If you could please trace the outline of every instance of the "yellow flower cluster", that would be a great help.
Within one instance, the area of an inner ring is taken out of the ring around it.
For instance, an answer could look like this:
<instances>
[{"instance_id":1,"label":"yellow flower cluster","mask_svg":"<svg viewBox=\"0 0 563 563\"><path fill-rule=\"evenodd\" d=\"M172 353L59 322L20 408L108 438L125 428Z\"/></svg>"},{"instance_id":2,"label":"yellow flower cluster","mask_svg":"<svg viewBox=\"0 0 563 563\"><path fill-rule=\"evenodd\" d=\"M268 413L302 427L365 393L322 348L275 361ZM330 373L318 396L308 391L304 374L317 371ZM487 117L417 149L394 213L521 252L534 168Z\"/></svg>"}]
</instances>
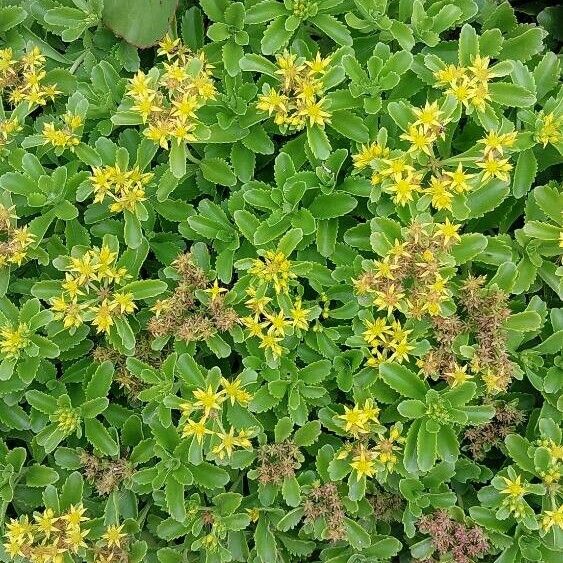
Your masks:
<instances>
[{"instance_id":1,"label":"yellow flower cluster","mask_svg":"<svg viewBox=\"0 0 563 563\"><path fill-rule=\"evenodd\" d=\"M53 122L48 122L43 124L42 135L44 144L49 144L56 148L69 148L72 152L76 146L80 144L80 130L83 125L83 120L81 116L67 111L62 117L62 125L58 126Z\"/></svg>"},{"instance_id":2,"label":"yellow flower cluster","mask_svg":"<svg viewBox=\"0 0 563 563\"><path fill-rule=\"evenodd\" d=\"M505 497L502 504L507 507L511 514L516 518L520 518L524 513L524 507L523 498L527 492L527 481L522 482L520 474L514 478L511 478L502 476L502 478L505 483L505 488L500 491Z\"/></svg>"},{"instance_id":3,"label":"yellow flower cluster","mask_svg":"<svg viewBox=\"0 0 563 563\"><path fill-rule=\"evenodd\" d=\"M0 149L11 141L10 137L15 133L21 130L22 128L17 118L12 118L8 119L0 119Z\"/></svg>"},{"instance_id":4,"label":"yellow flower cluster","mask_svg":"<svg viewBox=\"0 0 563 563\"><path fill-rule=\"evenodd\" d=\"M490 58L478 56L473 57L470 65L466 67L451 64L435 72L436 85L441 88L444 88L446 93L452 96L466 108L473 108L481 112L485 111L488 101L491 99L489 93L489 83L491 79L497 76L494 69L489 68Z\"/></svg>"},{"instance_id":5,"label":"yellow flower cluster","mask_svg":"<svg viewBox=\"0 0 563 563\"><path fill-rule=\"evenodd\" d=\"M563 531L563 504L551 510L546 510L542 513L542 517L540 523L541 528L545 531L549 531L552 527L556 527Z\"/></svg>"},{"instance_id":6,"label":"yellow flower cluster","mask_svg":"<svg viewBox=\"0 0 563 563\"><path fill-rule=\"evenodd\" d=\"M146 126L142 134L167 150L170 141L178 142L193 141L197 139L196 127L200 124L196 112L209 101L215 99L217 94L212 75L212 66L207 63L203 53L197 54L192 53L177 39L173 40L167 35L160 44L159 54L166 56L168 62L163 63L164 71L157 80L140 71L130 80L127 93L134 101L133 110L139 114Z\"/></svg>"},{"instance_id":7,"label":"yellow flower cluster","mask_svg":"<svg viewBox=\"0 0 563 563\"><path fill-rule=\"evenodd\" d=\"M112 251L109 247L102 245L103 247L90 249L79 257L69 257L65 275L65 279L62 283L62 293L51 301L52 310L55 314L55 319L62 320L65 328L79 327L86 321L90 321L96 328L98 333L107 333L114 324L115 318L131 313L136 309L132 293L115 290L114 284L119 284L129 277L126 268L116 266L117 253Z\"/></svg>"},{"instance_id":8,"label":"yellow flower cluster","mask_svg":"<svg viewBox=\"0 0 563 563\"><path fill-rule=\"evenodd\" d=\"M282 252L267 251L262 259L255 259L249 273L253 276L252 284L246 290L248 298L244 303L252 313L240 320L248 330L250 336L258 337L261 341L260 347L271 352L274 358L278 358L283 354L282 340L294 330L308 330L310 309L304 308L300 297L290 298L288 310L284 311L281 307L276 310L274 298L267 295L271 287L276 295L289 295L290 281L297 277L292 270L291 263Z\"/></svg>"},{"instance_id":9,"label":"yellow flower cluster","mask_svg":"<svg viewBox=\"0 0 563 563\"><path fill-rule=\"evenodd\" d=\"M330 57L322 58L318 52L314 59L306 60L286 51L276 56L277 69L276 73L279 77L280 85L278 89L270 87L258 98L257 109L267 112L269 116L274 116L274 121L277 125L294 130L301 130L307 125L311 126L316 125L323 127L325 123L330 122L331 113L326 110L327 103L324 94L325 86L323 82L323 78L330 63Z\"/></svg>"},{"instance_id":10,"label":"yellow flower cluster","mask_svg":"<svg viewBox=\"0 0 563 563\"><path fill-rule=\"evenodd\" d=\"M383 317L379 317L373 321L365 320L365 329L362 337L371 349L371 355L367 363L373 367L377 367L380 363L388 360L400 363L408 360L409 354L414 348L409 341L408 337L412 330L407 330L401 326L400 322L394 319L387 325L387 319Z\"/></svg>"},{"instance_id":11,"label":"yellow flower cluster","mask_svg":"<svg viewBox=\"0 0 563 563\"><path fill-rule=\"evenodd\" d=\"M30 344L30 338L31 332L26 323L20 323L15 327L10 324L0 327L0 351L3 357L9 360L12 359L18 358L20 353Z\"/></svg>"},{"instance_id":12,"label":"yellow flower cluster","mask_svg":"<svg viewBox=\"0 0 563 563\"><path fill-rule=\"evenodd\" d=\"M49 99L53 100L56 95L60 93L56 88L56 84L43 84L47 74L44 68L45 59L38 47L34 47L19 58L14 58L14 54L11 48L0 49L0 92L8 91L8 99L14 106L22 102L27 102L30 106L37 105L44 106Z\"/></svg>"},{"instance_id":13,"label":"yellow flower cluster","mask_svg":"<svg viewBox=\"0 0 563 563\"><path fill-rule=\"evenodd\" d=\"M115 166L93 167L90 181L94 192L94 202L101 203L108 197L112 202L109 207L110 211L116 213L122 212L125 210L135 213L137 204L146 200L145 191L145 186L151 181L153 174L149 172L143 174L138 167L128 170L123 170L116 164Z\"/></svg>"},{"instance_id":14,"label":"yellow flower cluster","mask_svg":"<svg viewBox=\"0 0 563 563\"><path fill-rule=\"evenodd\" d=\"M241 430L235 433L234 426L227 432L222 426L220 413L224 402L230 401L232 405L236 403L245 408L252 399L252 395L244 389L242 381L238 378L232 381L222 377L220 381L221 390L214 390L212 385L208 385L207 389L195 389L192 394L195 400L179 405L182 412L182 436L186 438L194 437L201 445L206 435L213 436L216 443L210 452L220 459L230 458L236 447L251 449L252 445L250 439L253 435L253 431ZM192 417L192 413L200 413L197 421ZM208 424L219 428L218 432L209 428Z\"/></svg>"},{"instance_id":15,"label":"yellow flower cluster","mask_svg":"<svg viewBox=\"0 0 563 563\"><path fill-rule=\"evenodd\" d=\"M67 511L57 516L53 510L49 508L33 514L33 521L29 520L28 516L22 516L17 519L12 519L6 525L4 549L11 559L24 558L28 561L38 563L61 563L65 561L72 560L72 556L89 547L85 540L90 530L83 527L83 523L90 519L85 515L86 509L80 504L78 505L71 505Z\"/></svg>"},{"instance_id":16,"label":"yellow flower cluster","mask_svg":"<svg viewBox=\"0 0 563 563\"><path fill-rule=\"evenodd\" d=\"M78 429L80 422L80 417L77 411L69 406L58 408L52 416L58 427L65 435L70 435Z\"/></svg>"},{"instance_id":17,"label":"yellow flower cluster","mask_svg":"<svg viewBox=\"0 0 563 563\"><path fill-rule=\"evenodd\" d=\"M0 203L0 268L10 265L21 265L27 255L29 249L35 240L35 236L29 232L27 226L17 228L16 224L17 216L13 213L14 207L9 208Z\"/></svg>"},{"instance_id":18,"label":"yellow flower cluster","mask_svg":"<svg viewBox=\"0 0 563 563\"><path fill-rule=\"evenodd\" d=\"M451 210L454 198L467 193L494 177L508 183L512 167L505 155L505 151L514 146L517 132L503 133L491 131L482 139L477 142L484 145L481 157L475 159L474 166L482 169L481 175L467 173L459 161L455 169L451 170L444 167L439 167L434 152L434 145L439 138L443 138L446 124L449 120L443 118L437 102L427 103L421 108L412 108L415 119L409 126L407 131L399 136L411 145L406 151L400 150L392 151L376 142L362 146L359 152L353 156L354 165L359 171L369 166L373 169L371 183L390 195L395 204L403 206L415 201L415 196L424 196L436 210ZM450 161L455 162L455 156Z\"/></svg>"},{"instance_id":19,"label":"yellow flower cluster","mask_svg":"<svg viewBox=\"0 0 563 563\"><path fill-rule=\"evenodd\" d=\"M550 143L554 145L560 143L563 139L563 115L555 116L553 112L547 114L542 111L539 116L536 131L535 139L545 147Z\"/></svg>"},{"instance_id":20,"label":"yellow flower cluster","mask_svg":"<svg viewBox=\"0 0 563 563\"><path fill-rule=\"evenodd\" d=\"M338 460L348 459L351 467L356 473L356 477L358 481L363 477L371 477L379 470L394 471L398 461L398 455L405 440L401 435L402 425L398 423L389 428L387 437L387 429L379 423L378 417L380 410L371 399L367 399L362 406L356 405L352 408L344 407L344 414L336 416L337 423L343 424L346 433L361 441L357 443L348 443L335 455ZM374 440L374 446L369 446L369 440Z\"/></svg>"},{"instance_id":21,"label":"yellow flower cluster","mask_svg":"<svg viewBox=\"0 0 563 563\"><path fill-rule=\"evenodd\" d=\"M448 219L443 223L423 223L416 220L406 229L404 242L397 240L380 259L373 261L369 269L352 281L356 292L362 304L375 306L376 310L387 315L364 321L363 339L372 349L371 357L367 360L369 365L375 367L383 361L390 360L400 363L407 360L410 352L413 348L408 338L411 331L404 328L400 321L395 319L395 314L402 313L408 318L420 319L425 316L436 317L442 315L442 304L451 298L451 292L448 287L448 252L455 243L461 239L458 231L460 226L450 223Z\"/></svg>"}]
</instances>

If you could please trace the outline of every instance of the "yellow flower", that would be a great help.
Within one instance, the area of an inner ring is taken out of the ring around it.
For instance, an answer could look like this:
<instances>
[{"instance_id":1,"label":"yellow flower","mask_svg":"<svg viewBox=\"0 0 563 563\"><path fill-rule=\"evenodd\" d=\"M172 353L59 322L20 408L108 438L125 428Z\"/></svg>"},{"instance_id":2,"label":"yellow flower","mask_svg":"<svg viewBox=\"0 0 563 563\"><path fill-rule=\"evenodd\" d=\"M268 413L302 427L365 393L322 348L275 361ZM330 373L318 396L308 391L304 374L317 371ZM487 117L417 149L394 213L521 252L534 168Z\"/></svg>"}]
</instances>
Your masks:
<instances>
[{"instance_id":1,"label":"yellow flower","mask_svg":"<svg viewBox=\"0 0 563 563\"><path fill-rule=\"evenodd\" d=\"M443 69L439 70L434 73L438 85L449 85L456 82L461 79L465 77L465 69L452 64L447 66Z\"/></svg>"},{"instance_id":2,"label":"yellow flower","mask_svg":"<svg viewBox=\"0 0 563 563\"><path fill-rule=\"evenodd\" d=\"M379 173L383 176L391 176L394 180L398 180L402 178L403 174L412 175L414 172L414 168L410 165L406 164L404 158L396 158L394 159L383 159L383 164L385 164L387 168L383 168Z\"/></svg>"},{"instance_id":3,"label":"yellow flower","mask_svg":"<svg viewBox=\"0 0 563 563\"><path fill-rule=\"evenodd\" d=\"M212 453L222 459L225 457L230 458L235 448L238 444L234 433L235 431L234 427L231 427L228 433L226 432L217 432L216 435L220 440L220 443L213 448Z\"/></svg>"},{"instance_id":4,"label":"yellow flower","mask_svg":"<svg viewBox=\"0 0 563 563\"><path fill-rule=\"evenodd\" d=\"M212 287L208 289L204 290L204 292L209 294L211 298L211 302L213 302L223 293L227 292L228 290L219 286L218 281L219 280L215 279Z\"/></svg>"},{"instance_id":5,"label":"yellow flower","mask_svg":"<svg viewBox=\"0 0 563 563\"><path fill-rule=\"evenodd\" d=\"M96 327L98 333L107 333L114 324L113 316L114 316L113 312L117 304L113 302L110 303L107 299L104 299L100 305L92 307L92 310L95 314L92 324Z\"/></svg>"},{"instance_id":6,"label":"yellow flower","mask_svg":"<svg viewBox=\"0 0 563 563\"><path fill-rule=\"evenodd\" d=\"M223 377L221 379L221 385L223 388L225 394L231 401L233 405L237 402L243 406L245 406L249 403L252 398L252 395L243 389L241 380L237 378L233 381L230 381Z\"/></svg>"},{"instance_id":7,"label":"yellow flower","mask_svg":"<svg viewBox=\"0 0 563 563\"><path fill-rule=\"evenodd\" d=\"M58 517L56 517L53 510L48 508L41 513L34 513L34 519L39 530L48 538L52 532L57 531L56 522L58 521Z\"/></svg>"},{"instance_id":8,"label":"yellow flower","mask_svg":"<svg viewBox=\"0 0 563 563\"><path fill-rule=\"evenodd\" d=\"M502 493L513 499L519 499L523 497L526 493L526 482L522 483L520 474L516 478L512 479L502 476L503 481L504 480L506 487L500 491Z\"/></svg>"},{"instance_id":9,"label":"yellow flower","mask_svg":"<svg viewBox=\"0 0 563 563\"><path fill-rule=\"evenodd\" d=\"M292 327L303 330L308 330L309 325L308 316L310 309L303 309L302 302L300 298L295 300L292 308L290 310L290 316Z\"/></svg>"},{"instance_id":10,"label":"yellow flower","mask_svg":"<svg viewBox=\"0 0 563 563\"><path fill-rule=\"evenodd\" d=\"M510 148L516 140L517 136L517 132L501 134L495 131L491 131L482 139L478 140L478 143L484 145L483 154L484 158L492 154L493 156L497 153L502 156L505 148Z\"/></svg>"},{"instance_id":11,"label":"yellow flower","mask_svg":"<svg viewBox=\"0 0 563 563\"><path fill-rule=\"evenodd\" d=\"M477 162L477 166L483 169L482 181L484 182L491 178L497 178L508 183L510 181L510 177L509 173L513 166L508 161L508 159L496 159L490 155L483 161Z\"/></svg>"},{"instance_id":12,"label":"yellow flower","mask_svg":"<svg viewBox=\"0 0 563 563\"><path fill-rule=\"evenodd\" d=\"M368 145L362 145L359 152L353 155L352 156L354 167L358 169L362 169L368 167L374 159L389 155L389 149L382 147L377 142L373 142Z\"/></svg>"},{"instance_id":13,"label":"yellow flower","mask_svg":"<svg viewBox=\"0 0 563 563\"><path fill-rule=\"evenodd\" d=\"M444 175L450 178L449 185L456 193L464 193L469 191L472 189L470 184L468 182L471 178L475 176L474 174L468 174L463 171L462 163L458 163L458 165L455 171L444 171Z\"/></svg>"},{"instance_id":14,"label":"yellow flower","mask_svg":"<svg viewBox=\"0 0 563 563\"><path fill-rule=\"evenodd\" d=\"M82 548L86 548L88 547L84 540L90 531L89 529L84 529L84 530L79 527L69 527L66 531L65 543L68 545L68 548L71 553L76 553Z\"/></svg>"},{"instance_id":15,"label":"yellow flower","mask_svg":"<svg viewBox=\"0 0 563 563\"><path fill-rule=\"evenodd\" d=\"M107 526L106 530L102 536L102 538L106 543L108 547L114 547L120 548L123 539L127 534L122 532L124 525L110 524L112 525Z\"/></svg>"},{"instance_id":16,"label":"yellow flower","mask_svg":"<svg viewBox=\"0 0 563 563\"><path fill-rule=\"evenodd\" d=\"M450 239L456 241L456 242L462 240L458 232L461 225L452 224L447 217L444 224L438 224L434 237L441 237L443 240L443 245L448 246Z\"/></svg>"},{"instance_id":17,"label":"yellow flower","mask_svg":"<svg viewBox=\"0 0 563 563\"><path fill-rule=\"evenodd\" d=\"M74 298L71 302L66 302L64 296L56 297L51 300L51 308L54 313L54 318L57 320L63 320L63 324L64 328L68 328L77 327L83 324L83 317L82 317L84 310L89 306L86 304L79 304Z\"/></svg>"},{"instance_id":18,"label":"yellow flower","mask_svg":"<svg viewBox=\"0 0 563 563\"><path fill-rule=\"evenodd\" d=\"M284 89L289 90L292 86L294 82L305 67L305 65L297 62L297 55L286 51L282 54L276 55L276 63L278 67L276 74L280 74L283 80Z\"/></svg>"},{"instance_id":19,"label":"yellow flower","mask_svg":"<svg viewBox=\"0 0 563 563\"><path fill-rule=\"evenodd\" d=\"M76 430L79 426L80 422L80 418L76 411L69 407L61 407L54 413L54 417L56 421L58 427L66 434L70 434Z\"/></svg>"},{"instance_id":20,"label":"yellow flower","mask_svg":"<svg viewBox=\"0 0 563 563\"><path fill-rule=\"evenodd\" d=\"M110 309L115 308L119 310L120 314L131 313L137 308L136 304L134 302L134 298L132 293L118 292L113 294L113 300Z\"/></svg>"},{"instance_id":21,"label":"yellow flower","mask_svg":"<svg viewBox=\"0 0 563 563\"><path fill-rule=\"evenodd\" d=\"M442 180L432 177L430 186L428 186L426 191L431 197L431 203L434 208L438 210L446 209L447 210L451 210L452 206L453 194L448 191L447 184Z\"/></svg>"},{"instance_id":22,"label":"yellow flower","mask_svg":"<svg viewBox=\"0 0 563 563\"><path fill-rule=\"evenodd\" d=\"M378 310L387 310L387 315L390 316L393 310L397 308L405 294L399 291L394 284L390 284L384 291L376 291L375 294L374 304Z\"/></svg>"},{"instance_id":23,"label":"yellow flower","mask_svg":"<svg viewBox=\"0 0 563 563\"><path fill-rule=\"evenodd\" d=\"M449 88L447 88L446 93L451 95L459 102L468 107L470 101L474 95L474 89L472 88L472 84L470 80L464 77L460 80L456 82L450 84Z\"/></svg>"},{"instance_id":24,"label":"yellow flower","mask_svg":"<svg viewBox=\"0 0 563 563\"><path fill-rule=\"evenodd\" d=\"M12 359L17 358L22 351L27 347L30 342L31 333L26 323L19 323L16 328L9 325L0 328L0 350L6 359Z\"/></svg>"},{"instance_id":25,"label":"yellow flower","mask_svg":"<svg viewBox=\"0 0 563 563\"><path fill-rule=\"evenodd\" d=\"M284 337L286 333L286 327L292 323L285 318L283 311L281 311L276 314L265 314L265 318L270 322L270 326L268 329L268 334L273 334L280 337Z\"/></svg>"},{"instance_id":26,"label":"yellow flower","mask_svg":"<svg viewBox=\"0 0 563 563\"><path fill-rule=\"evenodd\" d=\"M283 347L278 343L281 342L282 338L277 337L272 334L263 334L259 336L261 341L258 348L262 348L266 350L270 350L274 357L280 357L283 351Z\"/></svg>"},{"instance_id":27,"label":"yellow flower","mask_svg":"<svg viewBox=\"0 0 563 563\"><path fill-rule=\"evenodd\" d=\"M490 61L490 57L481 57L480 55L476 55L476 56L472 58L472 64L468 68L473 74L476 79L483 82L486 82L490 79L491 75L490 69L488 68Z\"/></svg>"},{"instance_id":28,"label":"yellow flower","mask_svg":"<svg viewBox=\"0 0 563 563\"><path fill-rule=\"evenodd\" d=\"M416 152L420 151L430 156L432 155L431 147L435 140L435 135L430 130L426 129L422 126L410 125L407 132L400 135L401 138L409 142L410 144L409 152Z\"/></svg>"},{"instance_id":29,"label":"yellow flower","mask_svg":"<svg viewBox=\"0 0 563 563\"><path fill-rule=\"evenodd\" d=\"M75 527L80 526L81 522L84 522L90 520L86 515L85 517L86 510L81 503L76 505L72 504L71 505L65 514L60 517L61 520L65 520L69 526Z\"/></svg>"},{"instance_id":30,"label":"yellow flower","mask_svg":"<svg viewBox=\"0 0 563 563\"><path fill-rule=\"evenodd\" d=\"M563 529L563 504L553 510L547 510L542 513L541 526L543 530L548 531L554 526Z\"/></svg>"},{"instance_id":31,"label":"yellow flower","mask_svg":"<svg viewBox=\"0 0 563 563\"><path fill-rule=\"evenodd\" d=\"M536 133L536 139L545 147L549 143L554 145L560 142L563 137L563 116L556 117L552 112L548 114L540 114L539 126Z\"/></svg>"},{"instance_id":32,"label":"yellow flower","mask_svg":"<svg viewBox=\"0 0 563 563\"><path fill-rule=\"evenodd\" d=\"M350 464L351 468L356 471L356 480L359 481L363 477L371 477L375 474L376 470L375 465L373 459L373 454L370 452L362 445L359 454L355 456Z\"/></svg>"},{"instance_id":33,"label":"yellow flower","mask_svg":"<svg viewBox=\"0 0 563 563\"><path fill-rule=\"evenodd\" d=\"M345 422L345 431L355 436L369 432L369 430L366 426L369 421L364 412L357 404L352 409L344 405L344 414L336 416L341 419Z\"/></svg>"},{"instance_id":34,"label":"yellow flower","mask_svg":"<svg viewBox=\"0 0 563 563\"><path fill-rule=\"evenodd\" d=\"M455 363L451 371L445 373L449 384L453 388L457 387L468 381L472 379L472 375L467 372L468 366L466 365L462 367Z\"/></svg>"},{"instance_id":35,"label":"yellow flower","mask_svg":"<svg viewBox=\"0 0 563 563\"><path fill-rule=\"evenodd\" d=\"M182 431L182 436L186 438L188 437L195 436L196 440L201 444L206 434L212 434L212 431L206 428L205 423L207 418L203 418L199 421L195 421L191 419L187 419Z\"/></svg>"},{"instance_id":36,"label":"yellow flower","mask_svg":"<svg viewBox=\"0 0 563 563\"><path fill-rule=\"evenodd\" d=\"M271 87L268 92L265 94L260 95L256 107L262 111L267 111L270 116L274 112L280 112L285 114L288 110L288 101L287 97Z\"/></svg>"},{"instance_id":37,"label":"yellow flower","mask_svg":"<svg viewBox=\"0 0 563 563\"><path fill-rule=\"evenodd\" d=\"M409 344L406 337L398 342L393 341L389 344L393 351L392 355L390 356L390 360L396 361L398 364L403 363L403 361L407 361L409 357L409 352L415 348Z\"/></svg>"},{"instance_id":38,"label":"yellow flower","mask_svg":"<svg viewBox=\"0 0 563 563\"><path fill-rule=\"evenodd\" d=\"M425 131L432 129L441 128L446 123L439 117L444 113L439 109L437 100L430 104L427 100L423 108L414 107L412 110L417 119L413 124L414 126L421 125Z\"/></svg>"},{"instance_id":39,"label":"yellow flower","mask_svg":"<svg viewBox=\"0 0 563 563\"><path fill-rule=\"evenodd\" d=\"M318 51L315 58L311 60L307 60L304 62L305 66L309 68L309 74L317 74L324 75L331 60L331 55L323 59Z\"/></svg>"},{"instance_id":40,"label":"yellow flower","mask_svg":"<svg viewBox=\"0 0 563 563\"><path fill-rule=\"evenodd\" d=\"M260 322L258 317L247 316L240 319L242 323L249 331L250 336L262 337L263 333L263 329L268 326L268 322Z\"/></svg>"},{"instance_id":41,"label":"yellow flower","mask_svg":"<svg viewBox=\"0 0 563 563\"><path fill-rule=\"evenodd\" d=\"M388 326L385 318L377 318L373 321L365 321L366 330L363 333L363 337L367 344L371 346L377 345L379 341L383 343L385 342L385 336L391 332L391 327Z\"/></svg>"},{"instance_id":42,"label":"yellow flower","mask_svg":"<svg viewBox=\"0 0 563 563\"><path fill-rule=\"evenodd\" d=\"M386 256L381 260L375 260L373 265L375 272L375 278L382 278L391 280L395 279L393 271L399 268L399 265L395 263L390 261L390 257Z\"/></svg>"},{"instance_id":43,"label":"yellow flower","mask_svg":"<svg viewBox=\"0 0 563 563\"><path fill-rule=\"evenodd\" d=\"M310 101L306 102L298 112L298 116L302 117L309 120L309 126L317 125L324 127L325 123L330 122L330 118L331 114L323 109L323 105L325 104L326 98L323 98L315 102Z\"/></svg>"},{"instance_id":44,"label":"yellow flower","mask_svg":"<svg viewBox=\"0 0 563 563\"><path fill-rule=\"evenodd\" d=\"M219 410L225 399L222 392L215 392L210 384L206 390L200 389L193 390L193 395L198 400L193 403L195 407L204 409L205 417L209 416L209 415L212 410Z\"/></svg>"},{"instance_id":45,"label":"yellow flower","mask_svg":"<svg viewBox=\"0 0 563 563\"><path fill-rule=\"evenodd\" d=\"M413 201L415 193L420 190L420 177L416 174L408 172L405 177L394 176L394 183L389 186L386 191L389 191L393 196L393 202L399 205L404 205L411 201Z\"/></svg>"}]
</instances>

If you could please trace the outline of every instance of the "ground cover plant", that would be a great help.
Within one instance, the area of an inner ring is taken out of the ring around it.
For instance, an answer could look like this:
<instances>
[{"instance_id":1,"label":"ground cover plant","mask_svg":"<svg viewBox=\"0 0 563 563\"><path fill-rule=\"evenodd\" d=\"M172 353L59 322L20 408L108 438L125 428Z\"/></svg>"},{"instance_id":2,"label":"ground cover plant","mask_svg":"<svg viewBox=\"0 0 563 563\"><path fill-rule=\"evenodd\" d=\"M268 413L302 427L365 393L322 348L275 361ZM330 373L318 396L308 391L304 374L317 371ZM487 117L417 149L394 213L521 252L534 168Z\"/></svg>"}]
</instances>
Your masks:
<instances>
[{"instance_id":1,"label":"ground cover plant","mask_svg":"<svg viewBox=\"0 0 563 563\"><path fill-rule=\"evenodd\" d=\"M560 69L561 11L548 2L516 3L499 0L134 0L0 0L0 549L0 562L254 562L557 562L563 550L562 420L563 266L563 94Z\"/></svg>"}]
</instances>

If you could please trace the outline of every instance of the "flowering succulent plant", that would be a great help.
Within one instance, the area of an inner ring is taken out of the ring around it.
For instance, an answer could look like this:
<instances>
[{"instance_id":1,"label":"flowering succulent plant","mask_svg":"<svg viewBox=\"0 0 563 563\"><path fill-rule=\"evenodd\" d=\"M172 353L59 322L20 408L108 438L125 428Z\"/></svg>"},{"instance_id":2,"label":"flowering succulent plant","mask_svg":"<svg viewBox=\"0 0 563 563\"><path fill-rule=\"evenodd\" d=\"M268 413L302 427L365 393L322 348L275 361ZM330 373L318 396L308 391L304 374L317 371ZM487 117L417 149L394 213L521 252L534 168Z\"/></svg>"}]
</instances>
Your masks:
<instances>
[{"instance_id":1,"label":"flowering succulent plant","mask_svg":"<svg viewBox=\"0 0 563 563\"><path fill-rule=\"evenodd\" d=\"M563 94L560 65L561 11L549 3L496 0L0 0L0 536L0 561L51 563L293 562L353 563L387 561L512 563L559 560L563 547L563 363L563 265Z\"/></svg>"}]
</instances>

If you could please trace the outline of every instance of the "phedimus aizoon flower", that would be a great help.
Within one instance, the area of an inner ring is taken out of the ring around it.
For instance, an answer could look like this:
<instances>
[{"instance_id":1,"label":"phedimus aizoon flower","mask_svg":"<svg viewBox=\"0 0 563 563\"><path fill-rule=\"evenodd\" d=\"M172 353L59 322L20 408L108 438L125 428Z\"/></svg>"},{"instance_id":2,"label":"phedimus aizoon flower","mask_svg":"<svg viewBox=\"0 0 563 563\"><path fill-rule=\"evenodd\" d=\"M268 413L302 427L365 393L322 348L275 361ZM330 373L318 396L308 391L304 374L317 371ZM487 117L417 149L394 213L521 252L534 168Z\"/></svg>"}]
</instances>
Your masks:
<instances>
[{"instance_id":1,"label":"phedimus aizoon flower","mask_svg":"<svg viewBox=\"0 0 563 563\"><path fill-rule=\"evenodd\" d=\"M126 316L138 309L134 299L139 299L126 283L132 279L127 269L118 259L118 246L108 239L99 247L86 248L75 247L70 256L60 257L59 266L64 273L64 280L59 282L59 290L51 292L49 301L56 320L60 321L63 327L72 331L86 323L92 324L97 333L109 334L119 326L119 332L123 334ZM138 284L143 282L134 282L132 288ZM160 285L166 287L163 282L156 282Z\"/></svg>"},{"instance_id":2,"label":"phedimus aizoon flower","mask_svg":"<svg viewBox=\"0 0 563 563\"><path fill-rule=\"evenodd\" d=\"M201 459L204 454L212 458L229 463L236 452L242 450L252 450L252 439L259 432L257 427L237 427L231 422L227 428L226 422L236 420L238 411L246 411L254 395L246 389L256 381L256 372L247 369L233 379L222 377L219 368L209 370L206 377L198 370L197 386L192 388L189 398L174 399L174 403L181 413L179 427L182 437L191 440L190 455L193 461Z\"/></svg>"},{"instance_id":3,"label":"phedimus aizoon flower","mask_svg":"<svg viewBox=\"0 0 563 563\"><path fill-rule=\"evenodd\" d=\"M158 54L166 58L161 67L154 67L146 74L141 70L130 80L127 89L127 95L134 102L129 108L140 117L144 126L143 135L165 149L169 149L169 143L181 144L196 140L200 140L205 137L205 130L198 117L198 110L216 98L217 92L212 74L213 66L208 63L203 53L193 53L179 40L166 36L160 44Z\"/></svg>"},{"instance_id":4,"label":"phedimus aizoon flower","mask_svg":"<svg viewBox=\"0 0 563 563\"><path fill-rule=\"evenodd\" d=\"M317 125L322 127L329 122L331 115L325 95L326 86L324 81L324 77L331 66L331 56L323 58L318 52L314 58L306 59L288 51L276 55L276 65L275 76L278 81L277 85L265 85L256 105L257 109L267 113L282 130L297 131L301 130L307 126Z\"/></svg>"},{"instance_id":5,"label":"phedimus aizoon flower","mask_svg":"<svg viewBox=\"0 0 563 563\"><path fill-rule=\"evenodd\" d=\"M362 147L353 157L356 170L371 169L372 199L378 200L382 193L388 194L394 204L401 206L415 205L420 212L430 205L436 210L453 212L457 216L467 216L465 201L470 193L487 185L491 180L510 181L510 173L513 167L509 160L511 152L515 149L517 134L506 121L502 127L486 131L475 147L459 155L444 155L446 136L449 126L454 127L451 116L456 107L450 103L451 98L440 101L426 102L423 107L404 108L405 130L399 137L407 145L404 149L398 141L395 149L390 148L387 131L381 128L376 141Z\"/></svg>"},{"instance_id":6,"label":"phedimus aizoon flower","mask_svg":"<svg viewBox=\"0 0 563 563\"><path fill-rule=\"evenodd\" d=\"M8 266L17 267L21 265L26 259L36 238L29 230L27 226L17 227L17 217L15 214L15 206L7 206L0 202L0 269Z\"/></svg>"},{"instance_id":7,"label":"phedimus aizoon flower","mask_svg":"<svg viewBox=\"0 0 563 563\"><path fill-rule=\"evenodd\" d=\"M318 316L320 308L316 305L309 307L304 305L302 297L298 291L299 285L297 278L301 268L297 264L293 264L284 253L279 250L264 251L263 255L251 261L248 271L250 279L245 291L246 295L244 303L248 313L240 319L250 338L258 338L260 348L275 363L284 353L283 339L308 332L310 321Z\"/></svg>"}]
</instances>

